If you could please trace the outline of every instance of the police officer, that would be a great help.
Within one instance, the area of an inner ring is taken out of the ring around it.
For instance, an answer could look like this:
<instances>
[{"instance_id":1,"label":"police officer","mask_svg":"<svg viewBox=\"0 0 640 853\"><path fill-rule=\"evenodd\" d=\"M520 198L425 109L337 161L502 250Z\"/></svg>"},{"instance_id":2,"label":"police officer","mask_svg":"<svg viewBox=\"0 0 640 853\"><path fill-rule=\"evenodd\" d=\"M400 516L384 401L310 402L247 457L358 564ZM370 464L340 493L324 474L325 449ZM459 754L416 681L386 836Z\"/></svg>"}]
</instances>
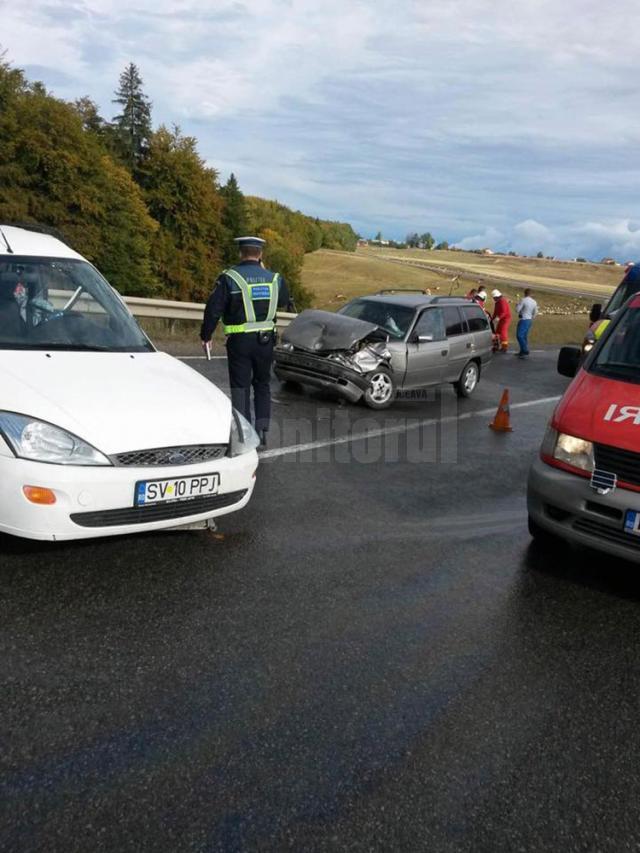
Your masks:
<instances>
[{"instance_id":1,"label":"police officer","mask_svg":"<svg viewBox=\"0 0 640 853\"><path fill-rule=\"evenodd\" d=\"M224 271L218 278L213 292L207 303L200 335L204 348L209 344L221 316L225 333L232 404L251 423L250 391L253 386L255 417L255 426L264 448L269 427L271 403L270 388L271 368L275 338L275 317L278 308L292 309L287 285L282 276L265 268L262 263L264 240L257 237L235 238L240 254L240 263Z\"/></svg>"}]
</instances>

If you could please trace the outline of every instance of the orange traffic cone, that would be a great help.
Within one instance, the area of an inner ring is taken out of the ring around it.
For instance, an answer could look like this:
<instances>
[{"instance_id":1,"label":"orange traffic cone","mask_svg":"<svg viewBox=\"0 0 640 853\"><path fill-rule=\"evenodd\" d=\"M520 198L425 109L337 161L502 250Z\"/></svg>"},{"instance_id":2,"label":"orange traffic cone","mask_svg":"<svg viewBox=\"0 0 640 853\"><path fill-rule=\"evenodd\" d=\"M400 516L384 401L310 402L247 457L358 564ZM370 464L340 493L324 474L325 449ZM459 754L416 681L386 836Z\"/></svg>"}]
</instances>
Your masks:
<instances>
[{"instance_id":1,"label":"orange traffic cone","mask_svg":"<svg viewBox=\"0 0 640 853\"><path fill-rule=\"evenodd\" d=\"M504 432L513 431L510 422L509 390L505 389L503 393L493 422L488 425L495 431Z\"/></svg>"}]
</instances>

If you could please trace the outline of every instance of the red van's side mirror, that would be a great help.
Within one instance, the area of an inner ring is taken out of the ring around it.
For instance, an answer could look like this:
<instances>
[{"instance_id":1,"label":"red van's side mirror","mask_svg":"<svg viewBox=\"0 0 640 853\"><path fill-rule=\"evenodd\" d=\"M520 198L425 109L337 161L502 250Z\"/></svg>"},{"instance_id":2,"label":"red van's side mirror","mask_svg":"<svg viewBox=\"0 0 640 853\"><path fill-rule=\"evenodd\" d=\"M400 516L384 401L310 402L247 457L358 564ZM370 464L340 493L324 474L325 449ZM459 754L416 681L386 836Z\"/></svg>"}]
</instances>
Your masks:
<instances>
[{"instance_id":1,"label":"red van's side mirror","mask_svg":"<svg viewBox=\"0 0 640 853\"><path fill-rule=\"evenodd\" d=\"M596 303L598 304L593 304L590 314L590 321L593 323L597 322L601 317L603 308L602 304Z\"/></svg>"},{"instance_id":2,"label":"red van's side mirror","mask_svg":"<svg viewBox=\"0 0 640 853\"><path fill-rule=\"evenodd\" d=\"M580 347L574 346L566 346L561 348L558 358L557 367L558 373L564 376L571 378L575 377L580 367L581 355L581 351Z\"/></svg>"}]
</instances>

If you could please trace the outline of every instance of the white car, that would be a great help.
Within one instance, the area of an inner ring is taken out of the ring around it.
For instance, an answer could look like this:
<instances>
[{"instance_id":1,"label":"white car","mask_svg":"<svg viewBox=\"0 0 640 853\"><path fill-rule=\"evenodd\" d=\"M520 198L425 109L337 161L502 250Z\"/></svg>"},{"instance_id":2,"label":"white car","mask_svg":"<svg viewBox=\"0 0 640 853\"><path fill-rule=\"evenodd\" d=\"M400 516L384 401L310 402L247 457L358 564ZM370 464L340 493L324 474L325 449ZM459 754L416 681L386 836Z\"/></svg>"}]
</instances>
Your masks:
<instances>
[{"instance_id":1,"label":"white car","mask_svg":"<svg viewBox=\"0 0 640 853\"><path fill-rule=\"evenodd\" d=\"M188 366L154 348L116 292L91 264L55 237L27 229L0 225L0 532L33 539L67 540L191 526L206 526L212 518L243 508L252 495L258 463L258 435L219 389Z\"/></svg>"}]
</instances>

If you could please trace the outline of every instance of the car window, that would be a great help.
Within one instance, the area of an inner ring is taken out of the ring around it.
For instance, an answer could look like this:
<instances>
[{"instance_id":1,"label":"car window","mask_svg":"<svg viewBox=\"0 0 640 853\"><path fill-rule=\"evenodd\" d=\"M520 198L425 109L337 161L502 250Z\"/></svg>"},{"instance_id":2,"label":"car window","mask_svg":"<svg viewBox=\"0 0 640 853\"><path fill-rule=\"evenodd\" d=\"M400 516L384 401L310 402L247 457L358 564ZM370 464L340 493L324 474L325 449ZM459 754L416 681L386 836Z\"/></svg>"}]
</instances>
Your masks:
<instances>
[{"instance_id":1,"label":"car window","mask_svg":"<svg viewBox=\"0 0 640 853\"><path fill-rule=\"evenodd\" d=\"M593 364L590 369L594 372L614 379L626 382L640 383L640 309L627 309L620 321L606 339Z\"/></svg>"},{"instance_id":2,"label":"car window","mask_svg":"<svg viewBox=\"0 0 640 853\"><path fill-rule=\"evenodd\" d=\"M0 260L0 349L47 349L131 351L145 351L153 349L134 319L106 280L87 262L69 259L22 258L14 255Z\"/></svg>"},{"instance_id":3,"label":"car window","mask_svg":"<svg viewBox=\"0 0 640 853\"><path fill-rule=\"evenodd\" d=\"M438 308L432 308L424 311L419 318L414 329L414 334L422 336L430 336L435 341L445 340L445 324L442 309Z\"/></svg>"},{"instance_id":4,"label":"car window","mask_svg":"<svg viewBox=\"0 0 640 853\"><path fill-rule=\"evenodd\" d=\"M625 277L616 290L604 310L604 314L608 315L620 309L632 295L640 292L640 270L633 268Z\"/></svg>"},{"instance_id":5,"label":"car window","mask_svg":"<svg viewBox=\"0 0 640 853\"><path fill-rule=\"evenodd\" d=\"M338 313L375 324L384 330L392 338L400 340L405 337L411 325L414 315L414 310L405 306L395 305L385 301L362 299L356 299L344 306Z\"/></svg>"},{"instance_id":6,"label":"car window","mask_svg":"<svg viewBox=\"0 0 640 853\"><path fill-rule=\"evenodd\" d=\"M462 311L467 321L470 332L481 332L489 329L489 322L487 316L483 310L474 306L464 306Z\"/></svg>"},{"instance_id":7,"label":"car window","mask_svg":"<svg viewBox=\"0 0 640 853\"><path fill-rule=\"evenodd\" d=\"M466 324L461 315L457 307L453 306L448 306L443 309L447 337L451 337L467 333L467 329Z\"/></svg>"}]
</instances>

